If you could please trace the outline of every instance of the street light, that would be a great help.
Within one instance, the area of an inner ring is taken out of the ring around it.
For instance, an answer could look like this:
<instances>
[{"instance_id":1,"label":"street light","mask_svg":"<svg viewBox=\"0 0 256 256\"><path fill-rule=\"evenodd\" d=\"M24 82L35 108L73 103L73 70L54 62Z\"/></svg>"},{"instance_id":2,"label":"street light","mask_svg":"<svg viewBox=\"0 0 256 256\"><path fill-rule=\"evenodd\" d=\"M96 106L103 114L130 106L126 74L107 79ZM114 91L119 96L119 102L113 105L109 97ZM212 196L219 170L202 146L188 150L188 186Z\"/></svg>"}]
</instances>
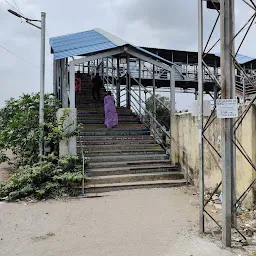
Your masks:
<instances>
[{"instance_id":1,"label":"street light","mask_svg":"<svg viewBox=\"0 0 256 256\"><path fill-rule=\"evenodd\" d=\"M41 20L30 19L14 11L9 9L8 12L9 12L15 16L16 16L23 19L29 24L39 29L41 29L41 44L40 65L40 96L39 117L39 127L40 131L39 148L39 153L40 159L44 152L43 147L44 126L44 98L45 78L45 35L46 13L42 12L41 13ZM41 27L38 26L31 22L41 22Z\"/></svg>"}]
</instances>

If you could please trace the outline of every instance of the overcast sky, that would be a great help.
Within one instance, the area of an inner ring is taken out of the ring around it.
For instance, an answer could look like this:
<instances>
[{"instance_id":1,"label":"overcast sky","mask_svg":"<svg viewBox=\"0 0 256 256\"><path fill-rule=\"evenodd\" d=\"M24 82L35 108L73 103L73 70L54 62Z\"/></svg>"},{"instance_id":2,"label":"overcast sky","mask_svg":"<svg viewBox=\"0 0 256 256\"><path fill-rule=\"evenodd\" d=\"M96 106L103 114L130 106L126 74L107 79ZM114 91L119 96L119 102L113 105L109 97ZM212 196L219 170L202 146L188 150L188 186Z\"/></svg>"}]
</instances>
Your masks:
<instances>
[{"instance_id":1,"label":"overcast sky","mask_svg":"<svg viewBox=\"0 0 256 256\"><path fill-rule=\"evenodd\" d=\"M7 9L12 9L16 8L26 16L31 18L40 19L40 12L43 11L47 13L46 72L46 91L52 92L52 58L49 47L49 38L55 36L89 30L95 28L101 28L129 42L139 46L146 46L184 50L197 51L197 0L98 0L94 1L84 0L68 1L70 0L6 0L0 0L0 15L1 19L0 26L0 84L1 88L0 99L0 107L3 107L5 101L11 97L17 97L23 93L38 92L39 88L40 34L40 30L30 26L16 17L8 13ZM249 7L239 0L235 0L236 4L236 30L244 24L252 12ZM255 24L239 53L251 56L256 58L255 38ZM216 17L216 11L205 10L205 39L210 32L210 29ZM185 108L189 105L193 96L184 95L176 96L178 109ZM5 48L18 56L13 55L1 47ZM219 48L215 48L213 52L219 52ZM214 38L219 37L216 31ZM9 6L8 1L13 7Z\"/></svg>"}]
</instances>

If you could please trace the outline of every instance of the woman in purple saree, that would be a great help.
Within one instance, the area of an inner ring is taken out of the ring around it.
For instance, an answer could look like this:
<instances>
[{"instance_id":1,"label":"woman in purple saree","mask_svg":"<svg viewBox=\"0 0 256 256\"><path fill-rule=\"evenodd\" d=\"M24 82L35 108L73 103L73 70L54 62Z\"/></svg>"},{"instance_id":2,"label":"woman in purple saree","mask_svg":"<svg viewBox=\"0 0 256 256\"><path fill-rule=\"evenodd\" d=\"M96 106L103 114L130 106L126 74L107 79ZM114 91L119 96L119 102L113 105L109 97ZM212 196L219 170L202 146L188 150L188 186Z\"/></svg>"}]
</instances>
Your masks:
<instances>
[{"instance_id":1,"label":"woman in purple saree","mask_svg":"<svg viewBox=\"0 0 256 256\"><path fill-rule=\"evenodd\" d=\"M105 120L105 124L108 129L110 129L118 125L118 117L117 112L115 106L115 101L113 96L112 96L110 91L109 91L107 96L105 96L104 101Z\"/></svg>"}]
</instances>

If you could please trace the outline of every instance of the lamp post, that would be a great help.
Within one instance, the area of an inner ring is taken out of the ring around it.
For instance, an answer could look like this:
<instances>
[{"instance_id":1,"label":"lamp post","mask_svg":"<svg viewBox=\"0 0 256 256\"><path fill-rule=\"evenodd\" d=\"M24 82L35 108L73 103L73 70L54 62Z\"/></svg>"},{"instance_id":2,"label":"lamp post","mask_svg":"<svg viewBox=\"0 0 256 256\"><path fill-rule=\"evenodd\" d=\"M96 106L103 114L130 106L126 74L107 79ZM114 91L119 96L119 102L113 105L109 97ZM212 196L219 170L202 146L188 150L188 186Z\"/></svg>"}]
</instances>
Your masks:
<instances>
[{"instance_id":1,"label":"lamp post","mask_svg":"<svg viewBox=\"0 0 256 256\"><path fill-rule=\"evenodd\" d=\"M45 78L45 41L46 13L42 12L41 13L41 20L30 19L14 11L9 9L8 12L18 17L23 19L29 24L39 29L41 29L41 43L40 64L40 96L39 117L39 127L40 131L39 148L39 155L41 161L41 157L44 153L43 147L44 148L43 142L44 130L44 98ZM31 22L41 22L41 27L40 27L33 23Z\"/></svg>"}]
</instances>

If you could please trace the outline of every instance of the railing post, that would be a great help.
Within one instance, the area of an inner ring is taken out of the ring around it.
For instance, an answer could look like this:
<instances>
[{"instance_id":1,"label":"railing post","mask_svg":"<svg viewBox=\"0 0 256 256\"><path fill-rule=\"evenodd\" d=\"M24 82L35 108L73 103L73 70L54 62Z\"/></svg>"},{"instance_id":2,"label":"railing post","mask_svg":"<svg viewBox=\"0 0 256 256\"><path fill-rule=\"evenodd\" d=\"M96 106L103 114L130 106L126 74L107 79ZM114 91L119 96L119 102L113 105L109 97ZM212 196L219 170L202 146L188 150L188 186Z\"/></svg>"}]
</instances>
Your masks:
<instances>
[{"instance_id":1,"label":"railing post","mask_svg":"<svg viewBox=\"0 0 256 256\"><path fill-rule=\"evenodd\" d=\"M68 100L67 83L67 60L66 58L62 60L61 59L62 78L62 83L61 81L62 91L61 89L62 93L62 106L63 108L67 108L68 106Z\"/></svg>"},{"instance_id":2,"label":"railing post","mask_svg":"<svg viewBox=\"0 0 256 256\"><path fill-rule=\"evenodd\" d=\"M55 59L53 62L53 92L56 97L57 97L57 62Z\"/></svg>"},{"instance_id":3,"label":"railing post","mask_svg":"<svg viewBox=\"0 0 256 256\"><path fill-rule=\"evenodd\" d=\"M243 103L245 103L246 87L245 89L245 77L243 74Z\"/></svg>"},{"instance_id":4,"label":"railing post","mask_svg":"<svg viewBox=\"0 0 256 256\"><path fill-rule=\"evenodd\" d=\"M155 76L155 65L153 65L153 116L156 120L156 91ZM150 128L153 129L153 133L155 134L156 130L155 123L153 123L153 127Z\"/></svg>"},{"instance_id":5,"label":"railing post","mask_svg":"<svg viewBox=\"0 0 256 256\"><path fill-rule=\"evenodd\" d=\"M142 100L141 97L141 61L139 58L139 109L140 121L141 119L141 114L142 116L141 109Z\"/></svg>"},{"instance_id":6,"label":"railing post","mask_svg":"<svg viewBox=\"0 0 256 256\"><path fill-rule=\"evenodd\" d=\"M73 60L70 64L70 108L73 109L76 107L75 104L75 97L76 99L75 92L75 68Z\"/></svg>"},{"instance_id":7,"label":"railing post","mask_svg":"<svg viewBox=\"0 0 256 256\"><path fill-rule=\"evenodd\" d=\"M121 101L120 96L121 98L120 91L120 59L118 55L117 60L117 73L116 77L117 81L116 79L117 83L116 81L117 95L117 107L120 107L120 103Z\"/></svg>"},{"instance_id":8,"label":"railing post","mask_svg":"<svg viewBox=\"0 0 256 256\"><path fill-rule=\"evenodd\" d=\"M173 154L174 154L173 144L172 139L173 139L174 123L175 104L175 71L173 66L171 67L170 78L170 130L169 128L170 136L170 151L169 153L170 157L170 161L172 161L174 162Z\"/></svg>"},{"instance_id":9,"label":"railing post","mask_svg":"<svg viewBox=\"0 0 256 256\"><path fill-rule=\"evenodd\" d=\"M127 94L127 101L126 105L129 110L131 106L131 94L130 96L131 90L130 92L131 86L130 70L130 63L129 61L130 57L127 53L127 67L126 78Z\"/></svg>"},{"instance_id":10,"label":"railing post","mask_svg":"<svg viewBox=\"0 0 256 256\"><path fill-rule=\"evenodd\" d=\"M109 67L108 58L106 58L106 67L107 81L107 91L109 91ZM113 72L112 70L112 74L113 76Z\"/></svg>"}]
</instances>

